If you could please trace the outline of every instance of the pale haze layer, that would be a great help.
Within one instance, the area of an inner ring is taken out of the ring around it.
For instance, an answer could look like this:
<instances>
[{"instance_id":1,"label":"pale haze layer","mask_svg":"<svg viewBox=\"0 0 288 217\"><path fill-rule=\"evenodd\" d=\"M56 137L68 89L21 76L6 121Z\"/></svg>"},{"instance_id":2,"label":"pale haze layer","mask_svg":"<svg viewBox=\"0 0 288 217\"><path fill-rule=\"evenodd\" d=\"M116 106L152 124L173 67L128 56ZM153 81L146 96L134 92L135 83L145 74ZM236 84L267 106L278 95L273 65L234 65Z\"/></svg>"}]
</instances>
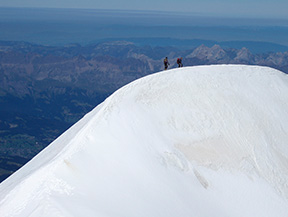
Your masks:
<instances>
[{"instance_id":1,"label":"pale haze layer","mask_svg":"<svg viewBox=\"0 0 288 217\"><path fill-rule=\"evenodd\" d=\"M150 0L143 1L127 0L120 1L114 0L99 1L85 0L81 1L77 0L65 0L61 1L55 0L47 1L29 0L25 1L19 0L13 0L9 1L4 1L0 2L0 7L38 7L61 8L83 8L100 9L135 10L149 10L160 11L189 12L197 15L202 14L206 16L208 15L215 16L250 17L273 18L288 18L287 11L288 5L288 1L282 0L271 0L267 1L263 0L255 0L251 1L247 0L240 1L232 0L222 0L218 1L210 0L205 0L201 1L197 0L156 0L158 1Z\"/></svg>"}]
</instances>

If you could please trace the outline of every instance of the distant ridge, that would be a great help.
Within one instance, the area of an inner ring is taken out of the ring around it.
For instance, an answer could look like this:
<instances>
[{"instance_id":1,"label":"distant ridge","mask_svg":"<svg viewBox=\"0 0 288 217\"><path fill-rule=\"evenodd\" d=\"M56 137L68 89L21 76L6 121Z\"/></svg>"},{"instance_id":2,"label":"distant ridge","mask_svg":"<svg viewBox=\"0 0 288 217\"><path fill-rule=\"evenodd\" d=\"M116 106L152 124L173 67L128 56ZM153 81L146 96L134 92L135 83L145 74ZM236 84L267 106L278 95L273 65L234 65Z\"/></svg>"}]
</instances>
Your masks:
<instances>
[{"instance_id":1,"label":"distant ridge","mask_svg":"<svg viewBox=\"0 0 288 217\"><path fill-rule=\"evenodd\" d=\"M170 46L185 50L194 48L199 46L203 44L208 47L212 47L213 45L217 44L224 48L229 48L240 49L244 47L248 48L253 54L267 53L272 52L284 52L288 51L288 46L283 45L275 43L268 42L262 41L264 42L254 41L216 41L212 40L190 39L192 40L186 39L164 38L115 38L111 39L104 39L91 43L103 43L101 42L120 40L133 42L139 46L161 46L165 47Z\"/></svg>"}]
</instances>

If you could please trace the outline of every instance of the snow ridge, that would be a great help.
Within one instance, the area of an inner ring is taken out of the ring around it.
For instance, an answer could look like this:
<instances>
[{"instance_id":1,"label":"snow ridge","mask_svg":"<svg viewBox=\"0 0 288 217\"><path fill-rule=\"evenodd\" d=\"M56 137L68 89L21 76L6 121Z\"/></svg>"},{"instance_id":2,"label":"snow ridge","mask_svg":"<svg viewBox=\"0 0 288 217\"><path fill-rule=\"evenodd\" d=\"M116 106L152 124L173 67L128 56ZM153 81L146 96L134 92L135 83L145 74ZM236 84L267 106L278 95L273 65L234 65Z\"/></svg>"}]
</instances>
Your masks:
<instances>
[{"instance_id":1,"label":"snow ridge","mask_svg":"<svg viewBox=\"0 0 288 217\"><path fill-rule=\"evenodd\" d=\"M31 161L0 185L0 216L112 216L159 216L192 216L255 217L286 217L288 212L288 78L286 74L267 67L236 65L215 65L180 68L161 72L139 79L118 90L62 135Z\"/></svg>"}]
</instances>

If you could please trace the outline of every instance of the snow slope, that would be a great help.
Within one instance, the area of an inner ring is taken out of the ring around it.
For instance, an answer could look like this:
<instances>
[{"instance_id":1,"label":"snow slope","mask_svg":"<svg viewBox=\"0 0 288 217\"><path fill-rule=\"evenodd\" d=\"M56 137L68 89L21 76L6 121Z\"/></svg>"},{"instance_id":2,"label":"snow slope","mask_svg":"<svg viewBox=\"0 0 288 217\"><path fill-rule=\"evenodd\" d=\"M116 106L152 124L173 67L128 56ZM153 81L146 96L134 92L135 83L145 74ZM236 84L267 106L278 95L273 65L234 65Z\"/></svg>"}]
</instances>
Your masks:
<instances>
[{"instance_id":1,"label":"snow slope","mask_svg":"<svg viewBox=\"0 0 288 217\"><path fill-rule=\"evenodd\" d=\"M59 217L174 217L209 217L213 216L230 217L288 217L288 79L287 75L271 68L254 66L232 65L190 67L170 70L145 77L129 84L117 91L57 139L27 164L0 185L0 216Z\"/></svg>"}]
</instances>

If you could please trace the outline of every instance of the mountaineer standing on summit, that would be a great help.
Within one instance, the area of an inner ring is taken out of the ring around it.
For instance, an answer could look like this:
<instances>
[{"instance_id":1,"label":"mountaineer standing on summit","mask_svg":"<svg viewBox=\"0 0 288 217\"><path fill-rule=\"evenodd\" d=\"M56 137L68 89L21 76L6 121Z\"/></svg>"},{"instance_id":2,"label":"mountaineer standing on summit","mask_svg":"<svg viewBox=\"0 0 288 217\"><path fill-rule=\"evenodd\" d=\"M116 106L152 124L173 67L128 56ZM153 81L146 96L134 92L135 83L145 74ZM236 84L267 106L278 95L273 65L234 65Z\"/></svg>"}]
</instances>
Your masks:
<instances>
[{"instance_id":1,"label":"mountaineer standing on summit","mask_svg":"<svg viewBox=\"0 0 288 217\"><path fill-rule=\"evenodd\" d=\"M182 60L182 58L183 57L177 59L178 68L179 67L183 67Z\"/></svg>"},{"instance_id":2,"label":"mountaineer standing on summit","mask_svg":"<svg viewBox=\"0 0 288 217\"><path fill-rule=\"evenodd\" d=\"M170 65L168 61L168 57L167 56L164 60L164 66L166 71L168 69L168 65Z\"/></svg>"}]
</instances>

